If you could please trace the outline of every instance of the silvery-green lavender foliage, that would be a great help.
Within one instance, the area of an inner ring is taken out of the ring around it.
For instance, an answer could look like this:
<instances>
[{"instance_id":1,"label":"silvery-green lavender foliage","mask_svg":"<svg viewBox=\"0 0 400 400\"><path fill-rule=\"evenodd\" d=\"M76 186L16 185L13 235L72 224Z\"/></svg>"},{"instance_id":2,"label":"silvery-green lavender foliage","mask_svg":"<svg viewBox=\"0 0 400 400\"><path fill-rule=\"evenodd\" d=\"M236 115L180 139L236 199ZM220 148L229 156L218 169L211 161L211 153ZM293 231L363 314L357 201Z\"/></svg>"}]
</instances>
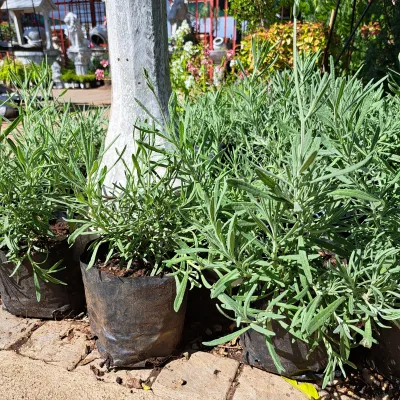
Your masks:
<instances>
[{"instance_id":1,"label":"silvery-green lavender foliage","mask_svg":"<svg viewBox=\"0 0 400 400\"><path fill-rule=\"evenodd\" d=\"M70 237L71 242L81 235L96 235L96 239L91 244L89 248L91 255L88 265L89 269L99 261L106 263L113 258L119 258L119 267L129 269L137 262L146 262L152 275L162 274L166 266L163 261L169 258L179 246L176 241L180 234L185 223L179 212L186 199L180 195L180 183L176 181L179 168L175 157L155 147L154 135L149 135L141 131L137 137L136 149L131 156L132 164L128 165L122 158L120 162L124 162L126 182L108 187L104 184L108 171L107 167L101 167L101 156L93 165L83 186L75 188L74 199L66 196L67 201L71 201L77 218L70 220L77 228ZM69 177L72 184L76 179L69 165L65 165L63 175ZM174 307L179 309L185 293L186 286L178 295ZM162 153L161 157L154 158L156 149ZM107 254L101 254L101 247L107 247ZM175 272L175 268L169 268L167 272ZM116 151L111 146L105 151ZM180 274L179 266L176 273Z\"/></svg>"},{"instance_id":2,"label":"silvery-green lavender foliage","mask_svg":"<svg viewBox=\"0 0 400 400\"><path fill-rule=\"evenodd\" d=\"M274 336L271 322L275 320L295 337L309 344L311 349L324 344L329 357L324 384L333 378L335 368L352 365L349 360L350 350L357 345L372 347L377 327L388 327L400 318L399 256L400 188L400 123L398 116L400 105L398 97L384 96L381 82L364 85L356 77L336 77L334 73L321 75L316 69L315 58L297 58L295 69L274 73L265 81L254 74L228 89L199 98L195 104L187 105L182 116L176 110L175 100L171 101L171 122L167 138L182 163L181 175L190 200L183 215L192 225L178 255L168 262L171 266L186 261L188 278L200 276L212 297L220 299L220 311L237 323L237 332L208 344L219 344L252 328L265 335L267 346L279 370L284 371L270 339Z\"/></svg>"},{"instance_id":3,"label":"silvery-green lavender foliage","mask_svg":"<svg viewBox=\"0 0 400 400\"><path fill-rule=\"evenodd\" d=\"M17 75L13 77L22 104L18 107L20 116L6 128L0 135L0 249L6 252L9 260L15 262L17 272L23 260L28 258L33 265L35 282L39 288L38 279L60 283L53 275L63 264L56 265L48 271L32 260L32 253L37 252L47 252L43 246L48 238L55 237L49 228L49 223L60 213L65 214L69 207L60 206L56 201L72 191L73 187L69 181L62 176L60 159L78 166L83 181L99 152L106 125L104 110L73 110L71 104L63 103L51 98L51 84L47 68L31 67L22 81ZM31 73L35 73L37 85L30 87ZM80 150L81 144L85 144L85 152ZM40 299L39 290L36 296Z\"/></svg>"}]
</instances>

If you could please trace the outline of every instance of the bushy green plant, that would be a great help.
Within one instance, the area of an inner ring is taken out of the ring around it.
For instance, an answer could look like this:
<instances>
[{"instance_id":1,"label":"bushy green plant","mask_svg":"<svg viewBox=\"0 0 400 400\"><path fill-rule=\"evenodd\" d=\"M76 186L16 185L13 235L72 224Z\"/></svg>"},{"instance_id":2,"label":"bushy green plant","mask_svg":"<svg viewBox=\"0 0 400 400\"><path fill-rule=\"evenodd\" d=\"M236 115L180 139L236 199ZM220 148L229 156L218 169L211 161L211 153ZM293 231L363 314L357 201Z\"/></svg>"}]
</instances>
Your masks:
<instances>
[{"instance_id":1,"label":"bushy green plant","mask_svg":"<svg viewBox=\"0 0 400 400\"><path fill-rule=\"evenodd\" d=\"M246 24L247 30L252 31L256 30L261 27L266 27L274 22L278 19L277 14L281 13L283 8L291 5L292 1L282 0L278 1L252 0L230 0L229 5L229 12L241 25L244 21Z\"/></svg>"},{"instance_id":2,"label":"bushy green plant","mask_svg":"<svg viewBox=\"0 0 400 400\"><path fill-rule=\"evenodd\" d=\"M14 25L13 25L8 22L2 21L0 24L0 40L9 42L15 38L16 34Z\"/></svg>"},{"instance_id":3,"label":"bushy green plant","mask_svg":"<svg viewBox=\"0 0 400 400\"><path fill-rule=\"evenodd\" d=\"M78 81L78 77L75 71L75 69L67 69L63 71L61 78L63 82L74 82Z\"/></svg>"},{"instance_id":4,"label":"bushy green plant","mask_svg":"<svg viewBox=\"0 0 400 400\"><path fill-rule=\"evenodd\" d=\"M10 86L11 82L11 74L15 75L22 79L24 79L25 75L29 68L29 66L24 66L20 61L9 59L11 58L6 58L0 67L0 81L3 81L6 85Z\"/></svg>"},{"instance_id":5,"label":"bushy green plant","mask_svg":"<svg viewBox=\"0 0 400 400\"><path fill-rule=\"evenodd\" d=\"M267 29L260 29L245 38L242 42L240 54L239 56L244 66L249 70L253 70L253 58L252 43L254 39L271 43L276 46L270 52L265 60L266 65L276 58L273 69L283 69L293 65L293 23L289 22L287 23L276 23L272 25ZM317 23L306 22L297 25L297 49L300 54L308 54L310 55L320 53L324 48L326 44L327 32L323 24Z\"/></svg>"},{"instance_id":6,"label":"bushy green plant","mask_svg":"<svg viewBox=\"0 0 400 400\"><path fill-rule=\"evenodd\" d=\"M399 142L398 99L383 96L382 82L364 84L356 77L336 77L334 73L321 75L316 69L316 55L311 58L296 57L295 68L270 74L268 82L260 80L258 74L252 74L228 89L206 95L194 105L186 105L184 118L176 111L175 102L171 103L171 121L168 138L181 163L181 180L193 200L182 214L192 225L193 236L170 263L187 262L189 273L201 274L205 286L210 288L212 297L219 299L221 312L236 322L238 331L209 345L220 343L251 329L265 335L266 343L279 371L284 372L272 343L272 321L276 321L294 337L308 344L312 352L317 346L324 346L329 357L324 384L333 378L335 369L354 365L349 361L350 351L357 346L372 347L378 327L387 327L399 318L399 221Z\"/></svg>"},{"instance_id":7,"label":"bushy green plant","mask_svg":"<svg viewBox=\"0 0 400 400\"><path fill-rule=\"evenodd\" d=\"M106 175L111 171L102 166L102 157L109 151L116 151L112 147L103 151L93 164L87 178L81 176L78 168L69 162L60 162L64 169L63 174L71 183L74 188L75 199L65 196L65 204L71 204L76 218L67 220L75 227L70 237L71 243L82 235L95 235L96 239L91 244L88 249L91 254L88 268L102 264L106 265L116 260L120 268L129 270L140 264L150 276L168 273L176 276L178 288L174 309L178 310L184 297L187 278L185 265L166 265L164 261L172 257L179 248L180 238L185 229L186 223L181 217L180 210L185 202L184 192L180 192L180 184L177 177L179 166L175 158L164 150L156 147L153 134L146 134L141 130L140 138L136 140L136 149L131 158L132 162L129 166L123 159L119 160L125 165L125 179L123 183L114 183L112 187L105 186ZM104 246L108 249L105 255L101 250ZM85 147L80 147L83 155ZM179 277L185 282L182 286Z\"/></svg>"},{"instance_id":8,"label":"bushy green plant","mask_svg":"<svg viewBox=\"0 0 400 400\"><path fill-rule=\"evenodd\" d=\"M50 229L49 224L61 214L68 214L69 207L57 202L72 192L72 187L68 180L63 177L60 166L64 163L72 164L77 167L82 175L86 176L89 169L97 156L106 126L106 120L102 110L87 110L82 112L72 111L70 103L62 103L51 98L51 82L47 68L42 69L38 66L34 69L38 80L36 86L31 87L29 76L22 80L16 74L11 77L14 86L19 87L18 92L21 102L19 109L20 116L0 135L0 249L6 252L8 259L16 264L15 275L25 258L31 262L38 292L36 297L40 298L38 278L48 282L60 283L53 275L63 264L53 266L48 270L33 260L32 255L38 252L46 254L48 239L55 238L55 234ZM85 143L87 153L84 158L78 147L79 143Z\"/></svg>"},{"instance_id":9,"label":"bushy green plant","mask_svg":"<svg viewBox=\"0 0 400 400\"><path fill-rule=\"evenodd\" d=\"M390 0L384 0L376 2L366 3L358 1L341 2L338 11L334 27L334 33L337 39L330 47L329 53L337 57L344 46L359 19L364 16L352 40L336 66L347 72L355 73L363 63L365 66L360 74L366 83L371 79L380 79L386 75L388 68L397 68L398 44L400 37L400 25L399 21L400 3ZM300 9L302 17L305 21L321 22L328 27L333 11L337 4L336 0L320 0L314 1L302 0ZM364 12L368 6L368 12Z\"/></svg>"},{"instance_id":10,"label":"bushy green plant","mask_svg":"<svg viewBox=\"0 0 400 400\"><path fill-rule=\"evenodd\" d=\"M96 77L95 74L89 74L85 75L81 75L77 76L77 78L78 82L82 83L86 83L88 82L90 83L96 81Z\"/></svg>"}]
</instances>

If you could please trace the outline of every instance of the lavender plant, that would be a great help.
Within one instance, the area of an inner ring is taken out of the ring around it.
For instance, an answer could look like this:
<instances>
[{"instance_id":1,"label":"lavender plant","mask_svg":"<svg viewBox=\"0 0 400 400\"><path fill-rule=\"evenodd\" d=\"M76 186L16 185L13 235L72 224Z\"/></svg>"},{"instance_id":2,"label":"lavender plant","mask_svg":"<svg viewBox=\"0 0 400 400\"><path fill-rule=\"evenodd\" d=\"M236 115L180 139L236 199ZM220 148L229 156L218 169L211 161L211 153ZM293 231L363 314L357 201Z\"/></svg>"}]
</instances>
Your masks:
<instances>
[{"instance_id":1,"label":"lavender plant","mask_svg":"<svg viewBox=\"0 0 400 400\"><path fill-rule=\"evenodd\" d=\"M50 228L49 224L60 216L68 214L68 206L61 206L57 201L72 192L72 184L61 175L60 160L77 166L83 180L99 152L102 138L105 128L104 112L100 109L81 111L73 110L71 104L51 98L51 82L47 68L33 66L26 71L23 79L17 75L11 75L21 101L18 118L8 126L0 136L0 249L6 253L8 260L15 263L13 275L18 273L23 261L28 259L32 265L37 292L38 301L40 300L39 281L62 283L53 275L64 266L60 262L48 269L34 260L33 254L38 253L48 254L48 239L56 239L55 234ZM85 158L77 149L78 138L87 144ZM34 72L36 86L29 85Z\"/></svg>"},{"instance_id":2,"label":"lavender plant","mask_svg":"<svg viewBox=\"0 0 400 400\"><path fill-rule=\"evenodd\" d=\"M252 328L264 335L267 347L279 371L284 371L273 345L273 320L294 337L308 344L311 352L318 346L324 346L329 358L325 373L325 386L332 378L337 367L345 374L344 365L354 366L349 360L351 349L357 346L372 347L377 328L388 328L399 320L399 236L397 228L400 221L398 163L400 126L397 117L399 102L396 97L383 96L382 82L363 84L356 77L336 77L334 73L321 75L315 68L315 59L296 56L294 69L271 74L267 82L255 74L226 90L207 95L185 109L184 117L175 111L175 102L171 103L171 123L167 137L182 164L181 177L192 200L182 214L191 223L193 238L183 244L178 256L168 261L171 266L185 260L189 270L201 275L203 283L220 302L220 311L236 322L237 332L207 344L214 345L225 342Z\"/></svg>"}]
</instances>

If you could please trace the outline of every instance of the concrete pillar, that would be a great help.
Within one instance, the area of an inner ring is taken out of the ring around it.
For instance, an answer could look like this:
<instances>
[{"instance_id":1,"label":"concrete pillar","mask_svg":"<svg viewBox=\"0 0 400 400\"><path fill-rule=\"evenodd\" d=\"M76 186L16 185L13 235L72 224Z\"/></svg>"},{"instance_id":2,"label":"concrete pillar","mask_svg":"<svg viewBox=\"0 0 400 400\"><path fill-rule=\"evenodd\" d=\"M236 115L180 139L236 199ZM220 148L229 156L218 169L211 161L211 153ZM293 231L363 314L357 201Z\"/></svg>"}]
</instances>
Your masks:
<instances>
[{"instance_id":1,"label":"concrete pillar","mask_svg":"<svg viewBox=\"0 0 400 400\"><path fill-rule=\"evenodd\" d=\"M10 10L9 12L14 22L14 25L16 30L17 40L19 45L23 45L24 43L23 34L23 30L21 18L21 12L19 11L12 11Z\"/></svg>"},{"instance_id":2,"label":"concrete pillar","mask_svg":"<svg viewBox=\"0 0 400 400\"><path fill-rule=\"evenodd\" d=\"M47 50L51 50L54 49L52 40L52 36L49 21L49 16L48 12L43 12L44 25L46 38L46 48Z\"/></svg>"},{"instance_id":3,"label":"concrete pillar","mask_svg":"<svg viewBox=\"0 0 400 400\"><path fill-rule=\"evenodd\" d=\"M147 70L153 84L163 112L167 114L168 101L171 93L168 58L167 10L165 0L106 0L107 20L110 62L112 70L112 101L110 122L106 140L106 147L116 139L111 149L107 153L102 163L110 168L118 158L116 150L121 153L126 146L124 158L128 165L131 165L131 155L136 146L133 134L133 127L137 119L141 120L150 118L134 99L139 100L159 122L163 120L157 101L147 86L143 73L143 69ZM125 179L123 162L119 162L108 174L105 184L109 186L113 183L124 184Z\"/></svg>"}]
</instances>

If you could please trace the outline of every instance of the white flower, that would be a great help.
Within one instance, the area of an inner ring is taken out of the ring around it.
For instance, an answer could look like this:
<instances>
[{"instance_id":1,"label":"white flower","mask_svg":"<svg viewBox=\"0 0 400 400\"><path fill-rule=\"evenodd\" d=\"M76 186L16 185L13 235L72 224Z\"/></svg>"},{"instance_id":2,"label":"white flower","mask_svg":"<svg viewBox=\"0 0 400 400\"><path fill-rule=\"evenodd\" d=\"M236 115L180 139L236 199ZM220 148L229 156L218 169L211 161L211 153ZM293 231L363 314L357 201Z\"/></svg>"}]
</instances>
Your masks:
<instances>
[{"instance_id":1,"label":"white flower","mask_svg":"<svg viewBox=\"0 0 400 400\"><path fill-rule=\"evenodd\" d=\"M179 29L177 30L180 30L186 34L189 34L191 30L189 25L187 21L185 20L184 20L181 25Z\"/></svg>"},{"instance_id":2,"label":"white flower","mask_svg":"<svg viewBox=\"0 0 400 400\"><path fill-rule=\"evenodd\" d=\"M218 87L221 86L222 83L225 75L225 68L220 66L216 66L214 69L213 80L213 84Z\"/></svg>"},{"instance_id":3,"label":"white flower","mask_svg":"<svg viewBox=\"0 0 400 400\"><path fill-rule=\"evenodd\" d=\"M190 33L191 29L187 21L183 21L181 25L176 31L174 35L172 35L172 40L177 41L182 41L184 37Z\"/></svg>"},{"instance_id":4,"label":"white flower","mask_svg":"<svg viewBox=\"0 0 400 400\"><path fill-rule=\"evenodd\" d=\"M193 42L189 41L187 42L186 42L183 48L184 51L190 54L192 53L194 45L193 46Z\"/></svg>"},{"instance_id":5,"label":"white flower","mask_svg":"<svg viewBox=\"0 0 400 400\"><path fill-rule=\"evenodd\" d=\"M188 76L184 83L186 88L187 89L189 90L194 84L195 83L195 79L192 75Z\"/></svg>"}]
</instances>

